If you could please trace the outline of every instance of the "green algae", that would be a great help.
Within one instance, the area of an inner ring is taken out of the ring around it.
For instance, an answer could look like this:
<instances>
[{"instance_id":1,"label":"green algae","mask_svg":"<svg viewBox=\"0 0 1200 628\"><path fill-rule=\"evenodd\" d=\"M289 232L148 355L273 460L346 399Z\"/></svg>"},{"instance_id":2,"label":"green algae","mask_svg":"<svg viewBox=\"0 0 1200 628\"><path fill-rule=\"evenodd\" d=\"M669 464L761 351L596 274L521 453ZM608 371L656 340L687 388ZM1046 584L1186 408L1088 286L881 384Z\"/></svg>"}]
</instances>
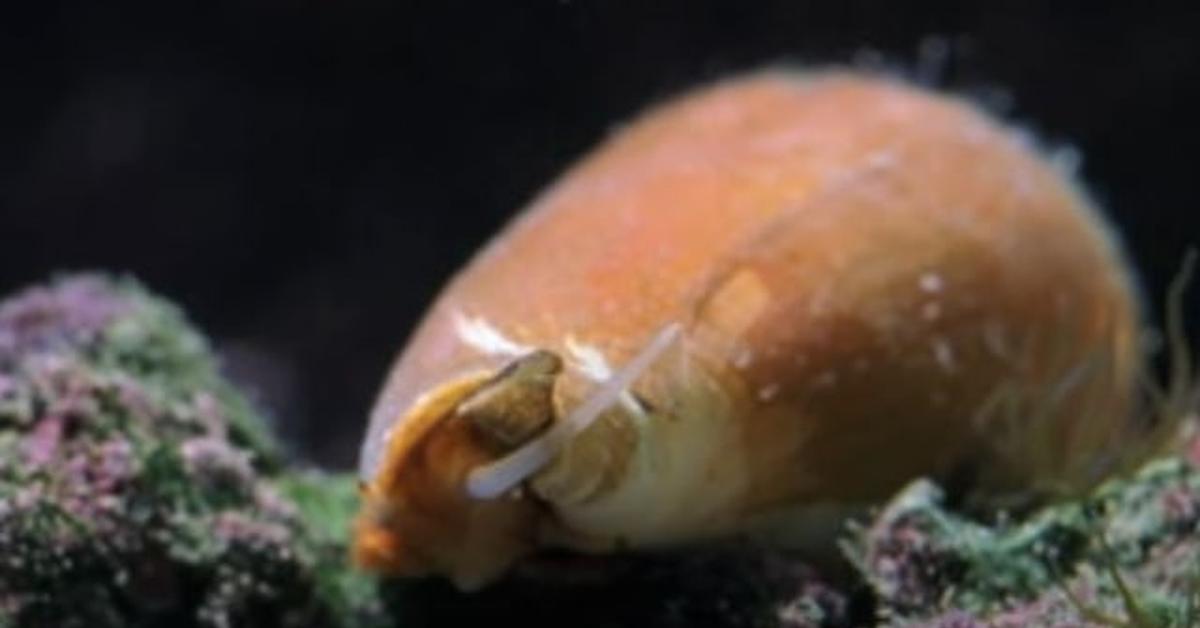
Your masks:
<instances>
[{"instance_id":1,"label":"green algae","mask_svg":"<svg viewBox=\"0 0 1200 628\"><path fill-rule=\"evenodd\" d=\"M981 621L1022 615L1030 622L1053 606L1076 621L1101 617L1119 617L1135 626L1183 626L1182 619L1195 614L1188 608L1193 602L1197 528L1200 523L1200 472L1181 458L1164 458L1150 463L1131 477L1112 479L1084 498L1048 506L1022 518L984 524L946 508L942 492L929 481L916 481L896 496L868 525L856 526L843 547L877 598L881 620L902 624L953 614Z\"/></svg>"},{"instance_id":2,"label":"green algae","mask_svg":"<svg viewBox=\"0 0 1200 628\"><path fill-rule=\"evenodd\" d=\"M149 294L134 281L87 276L66 278L20 293L0 305L0 557L0 626L360 626L379 621L368 587L351 588L343 540L354 497L343 489L348 479L309 474L290 476L283 472L282 456L261 415L220 375L209 346L174 306Z\"/></svg>"}]
</instances>

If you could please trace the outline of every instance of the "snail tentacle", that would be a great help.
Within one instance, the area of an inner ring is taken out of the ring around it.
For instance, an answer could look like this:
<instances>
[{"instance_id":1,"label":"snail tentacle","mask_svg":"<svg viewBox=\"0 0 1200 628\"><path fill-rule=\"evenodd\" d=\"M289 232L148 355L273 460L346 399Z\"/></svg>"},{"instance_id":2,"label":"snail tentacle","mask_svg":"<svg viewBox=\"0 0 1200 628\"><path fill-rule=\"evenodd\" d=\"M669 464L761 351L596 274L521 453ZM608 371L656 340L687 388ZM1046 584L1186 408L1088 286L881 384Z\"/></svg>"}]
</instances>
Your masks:
<instances>
[{"instance_id":1,"label":"snail tentacle","mask_svg":"<svg viewBox=\"0 0 1200 628\"><path fill-rule=\"evenodd\" d=\"M682 326L673 322L657 333L650 343L593 394L563 419L541 435L506 456L472 471L467 478L467 491L473 497L480 499L492 499L507 492L550 463L553 459L572 438L584 430L613 405L620 402L621 397L639 376L646 371L680 334Z\"/></svg>"}]
</instances>

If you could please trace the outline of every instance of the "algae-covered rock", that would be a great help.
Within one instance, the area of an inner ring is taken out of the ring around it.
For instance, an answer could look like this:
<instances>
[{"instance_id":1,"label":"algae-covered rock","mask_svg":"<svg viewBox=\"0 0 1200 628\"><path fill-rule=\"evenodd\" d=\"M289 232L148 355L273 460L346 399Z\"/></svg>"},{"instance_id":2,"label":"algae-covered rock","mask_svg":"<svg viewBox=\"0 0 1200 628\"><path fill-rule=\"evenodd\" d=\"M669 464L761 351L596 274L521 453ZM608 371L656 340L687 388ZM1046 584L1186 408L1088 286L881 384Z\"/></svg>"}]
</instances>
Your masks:
<instances>
[{"instance_id":1,"label":"algae-covered rock","mask_svg":"<svg viewBox=\"0 0 1200 628\"><path fill-rule=\"evenodd\" d=\"M220 377L206 343L171 305L151 296L132 281L82 275L28 290L0 304L0 626L344 626L371 623L375 609L371 591L343 568L344 547L340 530L354 506L351 480L313 475L281 475L280 455L252 407Z\"/></svg>"},{"instance_id":2,"label":"algae-covered rock","mask_svg":"<svg viewBox=\"0 0 1200 628\"><path fill-rule=\"evenodd\" d=\"M916 481L898 495L867 526L859 527L846 549L875 593L881 619L898 624L936 626L1131 626L1144 628L1195 625L1200 571L1200 471L1181 458L1167 458L1150 463L1132 477L1114 479L1084 498L1044 508L1018 520L982 524L945 507L940 489L926 481Z\"/></svg>"}]
</instances>

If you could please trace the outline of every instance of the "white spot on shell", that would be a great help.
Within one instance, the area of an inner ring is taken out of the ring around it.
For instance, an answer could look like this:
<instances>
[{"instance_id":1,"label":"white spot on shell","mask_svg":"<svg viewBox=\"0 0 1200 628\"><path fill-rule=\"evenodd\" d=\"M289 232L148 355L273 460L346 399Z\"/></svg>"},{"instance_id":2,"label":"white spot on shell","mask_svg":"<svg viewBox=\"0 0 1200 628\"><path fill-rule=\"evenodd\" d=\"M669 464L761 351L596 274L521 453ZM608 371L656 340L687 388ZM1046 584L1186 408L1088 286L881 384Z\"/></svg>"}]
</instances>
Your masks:
<instances>
[{"instance_id":1,"label":"white spot on shell","mask_svg":"<svg viewBox=\"0 0 1200 628\"><path fill-rule=\"evenodd\" d=\"M603 354L597 347L579 342L572 337L567 336L563 344L571 357L575 368L580 372L593 381L604 381L612 377L612 370Z\"/></svg>"},{"instance_id":2,"label":"white spot on shell","mask_svg":"<svg viewBox=\"0 0 1200 628\"><path fill-rule=\"evenodd\" d=\"M753 351L747 348L742 348L733 358L732 365L739 370L744 370L750 367L754 358Z\"/></svg>"},{"instance_id":3,"label":"white spot on shell","mask_svg":"<svg viewBox=\"0 0 1200 628\"><path fill-rule=\"evenodd\" d=\"M512 356L519 356L529 353L532 349L507 337L485 319L481 317L469 317L459 312L455 312L454 317L455 330L460 340L469 346L487 355Z\"/></svg>"},{"instance_id":4,"label":"white spot on shell","mask_svg":"<svg viewBox=\"0 0 1200 628\"><path fill-rule=\"evenodd\" d=\"M918 285L923 292L930 293L939 293L944 287L944 280L938 273L932 272L926 272L921 275L918 280Z\"/></svg>"},{"instance_id":5,"label":"white spot on shell","mask_svg":"<svg viewBox=\"0 0 1200 628\"><path fill-rule=\"evenodd\" d=\"M776 382L762 387L758 390L758 397L760 401L767 402L774 398L780 392L780 386Z\"/></svg>"}]
</instances>

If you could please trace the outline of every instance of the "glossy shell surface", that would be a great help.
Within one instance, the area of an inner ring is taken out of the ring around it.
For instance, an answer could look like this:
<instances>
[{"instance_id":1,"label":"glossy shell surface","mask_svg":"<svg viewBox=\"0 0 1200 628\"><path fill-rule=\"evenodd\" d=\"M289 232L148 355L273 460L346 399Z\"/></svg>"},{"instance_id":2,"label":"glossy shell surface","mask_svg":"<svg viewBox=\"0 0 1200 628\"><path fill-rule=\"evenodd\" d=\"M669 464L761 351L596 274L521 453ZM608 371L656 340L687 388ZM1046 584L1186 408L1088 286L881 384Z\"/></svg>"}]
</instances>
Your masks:
<instances>
[{"instance_id":1,"label":"glossy shell surface","mask_svg":"<svg viewBox=\"0 0 1200 628\"><path fill-rule=\"evenodd\" d=\"M680 380L677 355L634 387L653 407L670 416L689 386L710 386L721 429L679 427L652 438L677 439L712 459L692 460L685 502L738 512L716 527L732 525L745 514L782 505L859 503L884 497L912 476L967 474L985 486L1018 487L1035 476L1062 472L1104 452L1084 435L1126 419L1137 358L1137 297L1117 243L1077 187L1019 134L1004 128L971 105L892 81L845 74L766 72L719 83L655 108L614 135L561 178L470 261L438 297L396 364L374 409L362 456L363 478L372 478L393 439L405 437L405 417L421 397L470 373L485 372L532 348L549 349L594 370L618 367L668 323L683 325L682 354L704 378ZM615 478L614 505L563 502L556 511L565 521L592 533L636 536L637 499L618 497L621 481L654 482L652 472ZM1018 425L1001 425L999 406L1023 413ZM1051 450L1044 467L1023 453L1026 446ZM638 449L671 452L670 443L632 443ZM682 505L670 517L689 516ZM651 489L638 499L659 499Z\"/></svg>"}]
</instances>

